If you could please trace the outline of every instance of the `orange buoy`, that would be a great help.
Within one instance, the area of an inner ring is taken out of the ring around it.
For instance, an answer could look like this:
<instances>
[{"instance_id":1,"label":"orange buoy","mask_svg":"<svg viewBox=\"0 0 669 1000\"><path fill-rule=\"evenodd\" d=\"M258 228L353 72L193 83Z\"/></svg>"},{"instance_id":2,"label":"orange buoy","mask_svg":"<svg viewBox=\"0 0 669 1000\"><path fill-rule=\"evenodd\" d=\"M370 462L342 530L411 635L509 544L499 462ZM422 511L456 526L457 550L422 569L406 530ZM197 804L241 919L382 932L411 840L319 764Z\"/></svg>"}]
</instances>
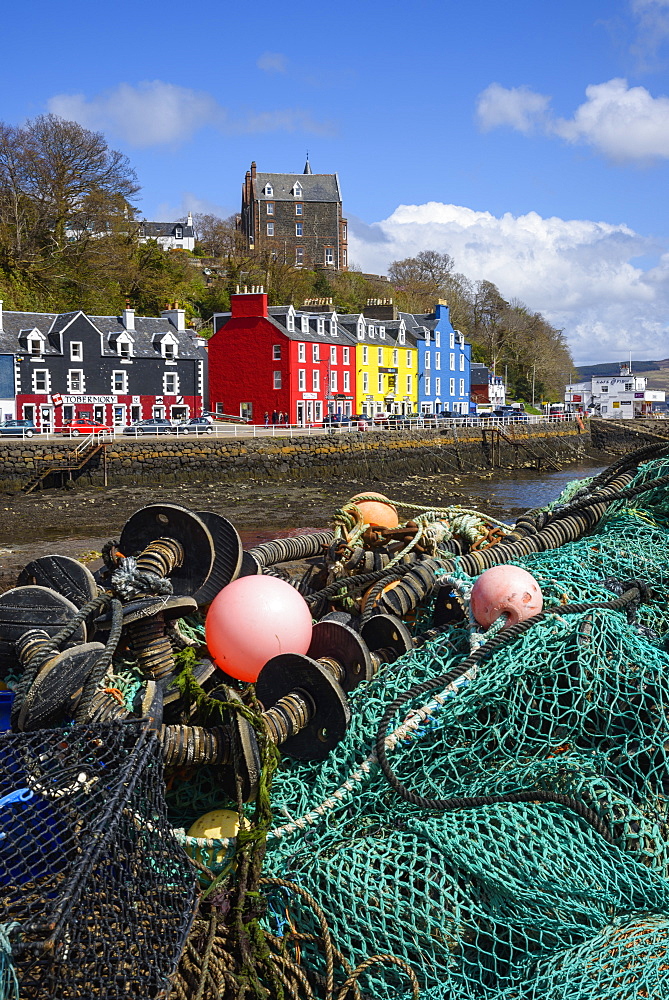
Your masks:
<instances>
[{"instance_id":1,"label":"orange buoy","mask_svg":"<svg viewBox=\"0 0 669 1000\"><path fill-rule=\"evenodd\" d=\"M349 501L358 507L366 523L372 527L393 529L399 526L397 510L388 498L379 493L369 493L357 494ZM365 497L365 499L358 501L358 497Z\"/></svg>"}]
</instances>

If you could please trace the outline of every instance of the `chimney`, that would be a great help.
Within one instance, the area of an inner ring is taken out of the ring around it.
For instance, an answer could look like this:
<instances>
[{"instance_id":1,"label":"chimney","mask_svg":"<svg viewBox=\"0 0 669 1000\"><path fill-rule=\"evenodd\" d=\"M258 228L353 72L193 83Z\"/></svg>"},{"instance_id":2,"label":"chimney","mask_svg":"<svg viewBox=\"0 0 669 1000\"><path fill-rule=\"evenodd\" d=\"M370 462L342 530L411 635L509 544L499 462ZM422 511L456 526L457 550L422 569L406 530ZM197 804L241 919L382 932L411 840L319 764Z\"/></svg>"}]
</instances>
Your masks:
<instances>
[{"instance_id":1,"label":"chimney","mask_svg":"<svg viewBox=\"0 0 669 1000\"><path fill-rule=\"evenodd\" d=\"M187 216L187 220L186 225L192 228L193 224L193 220L191 212L189 211Z\"/></svg>"},{"instance_id":2,"label":"chimney","mask_svg":"<svg viewBox=\"0 0 669 1000\"><path fill-rule=\"evenodd\" d=\"M185 309L177 308L176 303L174 308L161 311L161 317L170 320L176 328L178 332L184 332L186 328L185 325Z\"/></svg>"},{"instance_id":3,"label":"chimney","mask_svg":"<svg viewBox=\"0 0 669 1000\"><path fill-rule=\"evenodd\" d=\"M256 161L252 161L251 166L251 171L250 171L252 180L253 179L255 179L256 175Z\"/></svg>"},{"instance_id":4,"label":"chimney","mask_svg":"<svg viewBox=\"0 0 669 1000\"><path fill-rule=\"evenodd\" d=\"M135 332L135 312L134 308L125 308L123 312L122 321L124 328L129 332Z\"/></svg>"},{"instance_id":5,"label":"chimney","mask_svg":"<svg viewBox=\"0 0 669 1000\"><path fill-rule=\"evenodd\" d=\"M233 319L240 318L268 318L268 296L263 286L252 286L250 293L245 287L245 292L231 295L231 313Z\"/></svg>"}]
</instances>

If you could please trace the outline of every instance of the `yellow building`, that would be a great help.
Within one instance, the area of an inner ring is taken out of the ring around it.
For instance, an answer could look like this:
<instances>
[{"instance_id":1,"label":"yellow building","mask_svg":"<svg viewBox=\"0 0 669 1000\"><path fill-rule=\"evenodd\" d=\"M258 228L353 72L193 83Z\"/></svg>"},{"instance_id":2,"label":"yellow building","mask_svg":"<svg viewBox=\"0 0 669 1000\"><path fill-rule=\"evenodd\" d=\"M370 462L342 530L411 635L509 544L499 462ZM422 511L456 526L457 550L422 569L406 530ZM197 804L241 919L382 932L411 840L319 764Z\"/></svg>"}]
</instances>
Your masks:
<instances>
[{"instance_id":1,"label":"yellow building","mask_svg":"<svg viewBox=\"0 0 669 1000\"><path fill-rule=\"evenodd\" d=\"M366 318L360 315L339 316L339 322L356 340L356 412L372 417L381 414L399 414L410 415L418 412L418 352L415 340L408 331L404 319L384 321Z\"/></svg>"}]
</instances>

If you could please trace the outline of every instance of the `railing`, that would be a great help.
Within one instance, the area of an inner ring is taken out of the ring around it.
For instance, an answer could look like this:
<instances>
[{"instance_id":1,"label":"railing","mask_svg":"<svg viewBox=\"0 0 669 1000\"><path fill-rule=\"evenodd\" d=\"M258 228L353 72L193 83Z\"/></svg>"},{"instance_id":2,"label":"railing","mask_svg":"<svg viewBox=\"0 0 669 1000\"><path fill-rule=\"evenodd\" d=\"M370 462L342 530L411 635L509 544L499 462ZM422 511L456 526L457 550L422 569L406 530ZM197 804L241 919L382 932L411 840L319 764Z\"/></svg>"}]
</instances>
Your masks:
<instances>
[{"instance_id":1,"label":"railing","mask_svg":"<svg viewBox=\"0 0 669 1000\"><path fill-rule=\"evenodd\" d=\"M52 432L42 433L35 428L35 437L51 440L77 439L76 453L80 454L95 441L106 442L119 438L131 440L166 436L182 438L187 441L189 437L209 437L240 438L312 436L404 430L441 430L451 428L474 428L561 424L576 420L576 414L542 415L521 414L495 418L485 415L444 418L431 415L399 417L393 419L381 418L362 418L333 423L281 424L246 424L216 423L205 425L174 425L168 428L161 426L153 429L125 427L119 426L110 431L94 432L79 440L80 434L63 432Z\"/></svg>"}]
</instances>

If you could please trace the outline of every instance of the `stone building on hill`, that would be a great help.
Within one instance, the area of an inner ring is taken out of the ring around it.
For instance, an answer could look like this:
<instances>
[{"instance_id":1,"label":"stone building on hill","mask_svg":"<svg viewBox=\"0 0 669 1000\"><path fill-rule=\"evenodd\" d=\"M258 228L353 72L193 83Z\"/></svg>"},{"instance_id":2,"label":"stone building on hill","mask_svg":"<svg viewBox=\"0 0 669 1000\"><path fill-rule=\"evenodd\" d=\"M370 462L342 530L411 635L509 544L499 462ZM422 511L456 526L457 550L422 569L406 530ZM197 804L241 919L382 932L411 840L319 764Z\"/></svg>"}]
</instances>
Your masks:
<instances>
[{"instance_id":1,"label":"stone building on hill","mask_svg":"<svg viewBox=\"0 0 669 1000\"><path fill-rule=\"evenodd\" d=\"M302 174L271 173L258 172L254 161L246 175L242 190L242 206L239 224L251 250L257 253L266 254L272 259L292 266L336 271L348 269L347 220L343 217L341 192L337 174L313 174L308 159Z\"/></svg>"}]
</instances>

